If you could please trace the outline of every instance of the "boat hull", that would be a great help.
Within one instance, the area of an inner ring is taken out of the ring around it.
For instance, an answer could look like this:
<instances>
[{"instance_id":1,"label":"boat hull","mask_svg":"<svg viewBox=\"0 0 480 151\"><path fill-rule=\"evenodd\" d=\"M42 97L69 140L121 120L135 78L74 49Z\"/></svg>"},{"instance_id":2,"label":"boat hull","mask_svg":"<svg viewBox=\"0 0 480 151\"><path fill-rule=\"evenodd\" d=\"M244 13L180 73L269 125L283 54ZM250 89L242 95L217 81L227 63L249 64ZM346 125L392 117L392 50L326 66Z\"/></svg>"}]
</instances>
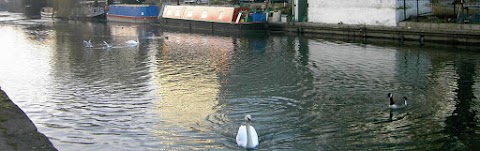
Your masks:
<instances>
[{"instance_id":1,"label":"boat hull","mask_svg":"<svg viewBox=\"0 0 480 151\"><path fill-rule=\"evenodd\" d=\"M138 23L150 23L155 22L157 21L157 17L141 17L125 16L115 15L107 14L107 21L118 22Z\"/></svg>"},{"instance_id":2,"label":"boat hull","mask_svg":"<svg viewBox=\"0 0 480 151\"><path fill-rule=\"evenodd\" d=\"M250 13L250 8L240 7L214 6L209 6L171 5L163 6L163 12L159 22L163 26L167 28L173 28L191 31L199 30L217 32L252 32L267 31L268 27L268 23L266 21L266 16L262 13Z\"/></svg>"},{"instance_id":3,"label":"boat hull","mask_svg":"<svg viewBox=\"0 0 480 151\"><path fill-rule=\"evenodd\" d=\"M159 14L159 10L157 6L145 5L113 5L109 6L109 11L107 14L107 21L121 22L138 23L146 23L157 22L158 14Z\"/></svg>"},{"instance_id":4,"label":"boat hull","mask_svg":"<svg viewBox=\"0 0 480 151\"><path fill-rule=\"evenodd\" d=\"M240 23L226 23L212 22L202 21L188 20L176 19L166 18L162 18L160 21L161 26L171 29L176 29L184 31L208 31L224 33L241 33L243 32L248 33L259 32L263 32L267 31L269 25L265 22Z\"/></svg>"}]
</instances>

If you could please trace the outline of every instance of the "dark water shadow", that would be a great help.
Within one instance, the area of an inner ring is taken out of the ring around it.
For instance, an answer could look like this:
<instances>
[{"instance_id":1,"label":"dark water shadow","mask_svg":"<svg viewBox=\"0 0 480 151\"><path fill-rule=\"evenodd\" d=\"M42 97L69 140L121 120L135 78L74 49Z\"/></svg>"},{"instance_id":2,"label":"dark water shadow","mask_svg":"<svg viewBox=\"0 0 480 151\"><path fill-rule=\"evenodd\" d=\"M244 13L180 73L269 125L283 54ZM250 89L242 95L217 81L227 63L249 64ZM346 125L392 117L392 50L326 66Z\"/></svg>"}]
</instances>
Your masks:
<instances>
[{"instance_id":1,"label":"dark water shadow","mask_svg":"<svg viewBox=\"0 0 480 151\"><path fill-rule=\"evenodd\" d=\"M453 112L451 116L447 117L445 122L446 126L443 132L449 135L449 136L446 140L443 148L449 150L473 150L480 149L480 135L476 133L477 125L477 121L476 117L477 111L471 108L476 98L474 95L474 90L473 86L475 83L474 77L478 76L475 71L476 65L477 64L473 62L468 60L466 61L456 61L456 71L459 76L457 81L458 87L455 91L457 94L454 100L456 104Z\"/></svg>"}]
</instances>

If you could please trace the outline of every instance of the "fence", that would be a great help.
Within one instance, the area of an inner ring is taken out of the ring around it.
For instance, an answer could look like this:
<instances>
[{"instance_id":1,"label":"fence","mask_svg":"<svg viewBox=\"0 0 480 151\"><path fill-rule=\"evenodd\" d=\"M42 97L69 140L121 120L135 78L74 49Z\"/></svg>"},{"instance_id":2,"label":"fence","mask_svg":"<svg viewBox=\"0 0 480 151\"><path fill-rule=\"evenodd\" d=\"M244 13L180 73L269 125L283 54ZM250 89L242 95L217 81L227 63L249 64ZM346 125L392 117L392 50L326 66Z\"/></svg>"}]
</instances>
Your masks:
<instances>
[{"instance_id":1,"label":"fence","mask_svg":"<svg viewBox=\"0 0 480 151\"><path fill-rule=\"evenodd\" d=\"M480 0L433 0L432 3L432 14L437 17L440 18L445 18L446 23L447 22L466 23L480 23Z\"/></svg>"},{"instance_id":2,"label":"fence","mask_svg":"<svg viewBox=\"0 0 480 151\"><path fill-rule=\"evenodd\" d=\"M404 20L414 17L418 18L420 16L426 15L430 15L432 12L432 4L431 0L397 0L397 19L400 20Z\"/></svg>"}]
</instances>

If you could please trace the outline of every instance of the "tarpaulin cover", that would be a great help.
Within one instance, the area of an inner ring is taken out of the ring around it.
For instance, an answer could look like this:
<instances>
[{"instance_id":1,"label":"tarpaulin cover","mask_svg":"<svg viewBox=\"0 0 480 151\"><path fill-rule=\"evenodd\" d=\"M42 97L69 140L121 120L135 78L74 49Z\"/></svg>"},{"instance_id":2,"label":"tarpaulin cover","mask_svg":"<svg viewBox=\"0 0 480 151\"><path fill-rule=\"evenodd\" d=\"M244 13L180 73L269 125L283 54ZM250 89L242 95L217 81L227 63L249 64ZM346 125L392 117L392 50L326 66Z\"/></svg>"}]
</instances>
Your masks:
<instances>
[{"instance_id":1,"label":"tarpaulin cover","mask_svg":"<svg viewBox=\"0 0 480 151\"><path fill-rule=\"evenodd\" d=\"M250 16L252 17L252 21L255 22L266 22L266 14L264 13L258 12L256 13L252 13Z\"/></svg>"}]
</instances>

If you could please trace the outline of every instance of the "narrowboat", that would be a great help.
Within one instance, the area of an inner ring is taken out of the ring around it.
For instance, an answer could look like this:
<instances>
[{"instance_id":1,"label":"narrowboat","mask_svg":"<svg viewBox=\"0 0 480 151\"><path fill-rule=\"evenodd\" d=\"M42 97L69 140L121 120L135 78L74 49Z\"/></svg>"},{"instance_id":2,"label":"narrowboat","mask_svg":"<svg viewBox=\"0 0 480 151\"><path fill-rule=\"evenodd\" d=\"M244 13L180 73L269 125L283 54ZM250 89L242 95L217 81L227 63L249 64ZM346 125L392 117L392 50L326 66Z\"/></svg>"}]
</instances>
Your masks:
<instances>
[{"instance_id":1,"label":"narrowboat","mask_svg":"<svg viewBox=\"0 0 480 151\"><path fill-rule=\"evenodd\" d=\"M206 30L214 32L247 32L251 31L255 32L260 31L268 31L267 15L262 12L253 12L250 8L244 7L215 6L204 6L182 5L167 5L163 7L163 12L160 19L160 23L163 27L170 28L175 28L186 29L190 31L197 30Z\"/></svg>"},{"instance_id":2,"label":"narrowboat","mask_svg":"<svg viewBox=\"0 0 480 151\"><path fill-rule=\"evenodd\" d=\"M107 21L123 22L140 23L147 23L156 22L159 14L159 9L157 6L151 5L110 5L109 8L107 15Z\"/></svg>"},{"instance_id":3,"label":"narrowboat","mask_svg":"<svg viewBox=\"0 0 480 151\"><path fill-rule=\"evenodd\" d=\"M57 11L52 7L44 7L42 8L40 13L42 18L54 18L58 17L65 18L72 18L70 19L77 18L89 18L100 17L104 17L105 13L104 11L106 3L106 1L80 1L76 7L72 8L59 8L64 10L63 11L68 13L58 14ZM67 9L68 9L68 11L64 11ZM58 11L62 12L62 10Z\"/></svg>"},{"instance_id":4,"label":"narrowboat","mask_svg":"<svg viewBox=\"0 0 480 151\"><path fill-rule=\"evenodd\" d=\"M104 16L105 13L104 8L105 10L106 1L81 1L79 7L75 9L75 11L76 17L80 17L89 18L100 16Z\"/></svg>"}]
</instances>

